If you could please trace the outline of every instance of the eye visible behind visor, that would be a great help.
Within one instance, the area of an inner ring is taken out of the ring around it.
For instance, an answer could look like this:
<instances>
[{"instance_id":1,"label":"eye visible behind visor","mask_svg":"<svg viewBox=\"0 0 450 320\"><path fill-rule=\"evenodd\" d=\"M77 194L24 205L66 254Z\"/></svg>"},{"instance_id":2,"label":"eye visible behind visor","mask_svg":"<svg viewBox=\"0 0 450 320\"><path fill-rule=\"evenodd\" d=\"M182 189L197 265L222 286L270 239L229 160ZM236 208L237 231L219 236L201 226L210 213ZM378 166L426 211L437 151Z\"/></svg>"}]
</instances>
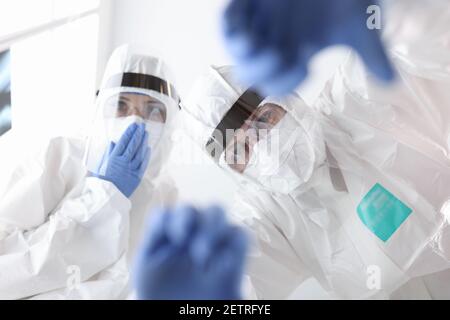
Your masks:
<instances>
[{"instance_id":1,"label":"eye visible behind visor","mask_svg":"<svg viewBox=\"0 0 450 320\"><path fill-rule=\"evenodd\" d=\"M144 94L128 92L121 92L123 93L118 93L108 98L103 105L103 114L105 118L117 118L135 115L140 117L144 120L150 120L156 122L165 123L167 118L167 110L165 104L153 97Z\"/></svg>"},{"instance_id":2,"label":"eye visible behind visor","mask_svg":"<svg viewBox=\"0 0 450 320\"><path fill-rule=\"evenodd\" d=\"M225 161L232 169L241 173L244 171L252 152L254 145L262 138L285 116L286 112L281 106L269 103L260 106L264 99L256 92L250 89L241 96L225 115L212 134L205 147L207 152L218 163L221 156L225 151Z\"/></svg>"}]
</instances>

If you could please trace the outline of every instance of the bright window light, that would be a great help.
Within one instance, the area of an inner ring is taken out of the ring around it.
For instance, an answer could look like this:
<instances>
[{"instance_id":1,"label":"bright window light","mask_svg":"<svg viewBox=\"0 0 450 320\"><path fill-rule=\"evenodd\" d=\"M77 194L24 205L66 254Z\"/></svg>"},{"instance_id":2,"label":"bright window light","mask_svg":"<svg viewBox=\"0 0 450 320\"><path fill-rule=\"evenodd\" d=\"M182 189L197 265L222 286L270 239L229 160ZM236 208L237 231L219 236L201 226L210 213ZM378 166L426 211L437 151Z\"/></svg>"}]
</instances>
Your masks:
<instances>
[{"instance_id":1,"label":"bright window light","mask_svg":"<svg viewBox=\"0 0 450 320\"><path fill-rule=\"evenodd\" d=\"M53 0L41 0L37 1L29 0L4 0L0 2L0 37L2 37L37 26L44 23L48 22L52 19L53 9Z\"/></svg>"},{"instance_id":2,"label":"bright window light","mask_svg":"<svg viewBox=\"0 0 450 320\"><path fill-rule=\"evenodd\" d=\"M98 16L90 16L21 42L11 48L12 91L13 117L14 129L19 136L27 136L33 131L33 139L50 137L60 135L74 135L78 133L85 127L91 113L96 90L95 86L96 74Z\"/></svg>"},{"instance_id":3,"label":"bright window light","mask_svg":"<svg viewBox=\"0 0 450 320\"><path fill-rule=\"evenodd\" d=\"M99 7L99 0L12 0L2 0L0 3L0 39L7 36L20 32L31 29L40 25L59 19L79 14Z\"/></svg>"},{"instance_id":4,"label":"bright window light","mask_svg":"<svg viewBox=\"0 0 450 320\"><path fill-rule=\"evenodd\" d=\"M0 32L5 34L22 30L30 30L34 27L40 27L39 32L34 31L23 37L16 39L7 34L10 56L10 65L11 83L10 88L11 106L9 116L12 126L10 130L0 136L0 154L6 155L0 160L0 181L3 173L14 167L16 162L35 154L54 136L73 136L82 137L85 129L89 126L94 110L98 49L99 16L96 9L100 2L95 0L54 0L48 1L22 0L0 1ZM41 23L49 20L57 20L71 16L67 21L43 28ZM0 46L2 43L2 37L0 33ZM84 14L81 18L75 15ZM10 19L10 24L4 19ZM85 13L92 9L92 13Z\"/></svg>"}]
</instances>

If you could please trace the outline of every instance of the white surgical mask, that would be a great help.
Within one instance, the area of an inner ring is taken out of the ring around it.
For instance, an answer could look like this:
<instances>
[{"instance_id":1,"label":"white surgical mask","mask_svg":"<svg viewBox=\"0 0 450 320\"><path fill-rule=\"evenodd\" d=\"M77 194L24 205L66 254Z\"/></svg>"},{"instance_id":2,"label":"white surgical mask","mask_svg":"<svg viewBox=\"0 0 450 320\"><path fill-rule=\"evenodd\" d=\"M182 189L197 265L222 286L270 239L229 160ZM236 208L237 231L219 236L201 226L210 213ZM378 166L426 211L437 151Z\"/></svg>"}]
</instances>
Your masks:
<instances>
[{"instance_id":1,"label":"white surgical mask","mask_svg":"<svg viewBox=\"0 0 450 320\"><path fill-rule=\"evenodd\" d=\"M149 120L144 121L141 117L132 115L134 116L107 119L105 124L109 141L117 143L120 139L126 130L131 124L136 123L138 124L143 123L145 124L145 128L149 135L148 146L154 150L155 150L160 139L164 128L164 123L157 122Z\"/></svg>"}]
</instances>

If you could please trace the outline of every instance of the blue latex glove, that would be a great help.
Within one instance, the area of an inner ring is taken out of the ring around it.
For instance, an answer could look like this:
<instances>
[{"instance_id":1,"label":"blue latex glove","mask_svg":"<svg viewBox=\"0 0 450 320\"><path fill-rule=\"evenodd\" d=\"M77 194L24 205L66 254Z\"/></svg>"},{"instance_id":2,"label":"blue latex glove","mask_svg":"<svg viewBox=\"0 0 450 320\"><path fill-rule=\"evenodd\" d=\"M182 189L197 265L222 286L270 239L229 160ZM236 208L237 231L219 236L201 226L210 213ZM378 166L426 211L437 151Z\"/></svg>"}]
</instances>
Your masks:
<instances>
[{"instance_id":1,"label":"blue latex glove","mask_svg":"<svg viewBox=\"0 0 450 320\"><path fill-rule=\"evenodd\" d=\"M379 36L379 30L370 30L367 26L367 20L370 16L366 12L369 5L377 4L377 0L232 0L225 12L223 26L226 45L236 62L238 75L244 82L254 85L264 93L270 95L277 95L289 93L293 90L303 81L307 74L307 65L309 60L315 53L328 46L340 44L350 46L358 52L369 69L381 80L390 81L394 78L394 73Z\"/></svg>"},{"instance_id":2,"label":"blue latex glove","mask_svg":"<svg viewBox=\"0 0 450 320\"><path fill-rule=\"evenodd\" d=\"M163 209L154 211L150 220L150 225L145 238L134 265L133 280L139 299L173 300L182 299L194 300L201 299L216 300L241 298L240 289L247 247L247 236L240 228L231 225L227 222L223 211L217 207L212 207L201 212L191 207L184 206L173 209Z\"/></svg>"},{"instance_id":3,"label":"blue latex glove","mask_svg":"<svg viewBox=\"0 0 450 320\"><path fill-rule=\"evenodd\" d=\"M150 150L148 146L148 134L145 130L145 124L132 124L126 130L116 145L114 142L112 142L102 159L96 172L92 172L92 175L104 180L112 182L126 197L130 197L140 183L148 165L150 158ZM104 171L103 175L99 174Z\"/></svg>"}]
</instances>

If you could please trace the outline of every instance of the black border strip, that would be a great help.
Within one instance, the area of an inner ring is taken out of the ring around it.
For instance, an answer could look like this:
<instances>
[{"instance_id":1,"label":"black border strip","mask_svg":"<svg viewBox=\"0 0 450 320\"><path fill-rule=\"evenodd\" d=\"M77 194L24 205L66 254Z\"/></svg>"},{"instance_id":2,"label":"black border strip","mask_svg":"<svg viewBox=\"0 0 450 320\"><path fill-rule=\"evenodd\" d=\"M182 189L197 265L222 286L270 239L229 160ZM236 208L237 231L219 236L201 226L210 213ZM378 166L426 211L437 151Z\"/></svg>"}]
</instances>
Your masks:
<instances>
[{"instance_id":1,"label":"black border strip","mask_svg":"<svg viewBox=\"0 0 450 320\"><path fill-rule=\"evenodd\" d=\"M166 81L158 77L150 75L137 73L123 73L112 76L107 83L105 88L125 87L129 87L152 90L158 92L167 96L173 99L178 103L180 102L180 98L178 94L173 85L170 84Z\"/></svg>"}]
</instances>

